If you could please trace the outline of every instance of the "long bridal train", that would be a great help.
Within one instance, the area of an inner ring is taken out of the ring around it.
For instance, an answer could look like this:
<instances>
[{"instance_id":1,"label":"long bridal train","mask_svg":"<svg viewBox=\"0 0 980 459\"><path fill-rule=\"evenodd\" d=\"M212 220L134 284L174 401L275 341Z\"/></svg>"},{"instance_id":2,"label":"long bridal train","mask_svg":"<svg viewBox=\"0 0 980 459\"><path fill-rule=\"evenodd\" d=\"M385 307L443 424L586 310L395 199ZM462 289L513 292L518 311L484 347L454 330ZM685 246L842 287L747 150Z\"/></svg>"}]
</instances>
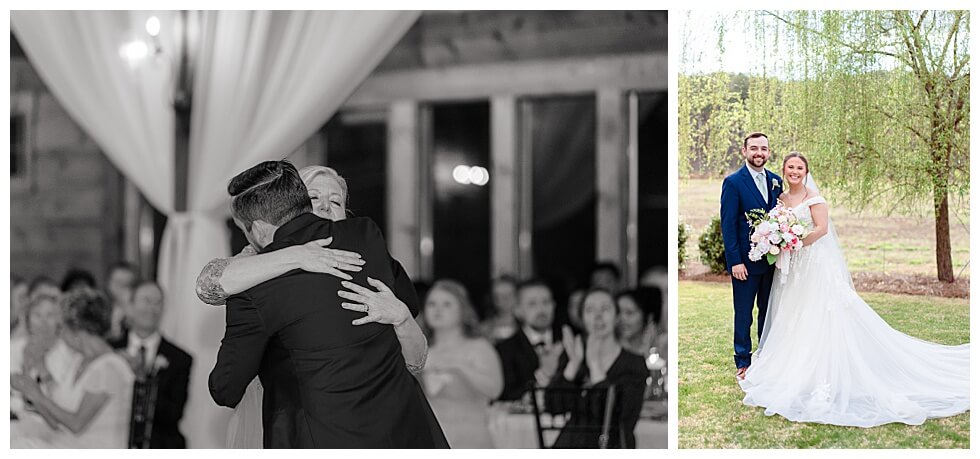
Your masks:
<instances>
[{"instance_id":1,"label":"long bridal train","mask_svg":"<svg viewBox=\"0 0 980 459\"><path fill-rule=\"evenodd\" d=\"M740 381L746 405L764 407L766 415L778 414L792 421L863 427L871 427L894 422L916 425L924 423L926 419L952 416L969 410L970 344L950 346L928 342L905 334L889 326L855 291L832 224L830 233L793 256L787 273L777 271L762 339L744 380ZM805 201L794 209L801 218L811 221L810 205L826 202L819 196Z\"/></svg>"}]
</instances>

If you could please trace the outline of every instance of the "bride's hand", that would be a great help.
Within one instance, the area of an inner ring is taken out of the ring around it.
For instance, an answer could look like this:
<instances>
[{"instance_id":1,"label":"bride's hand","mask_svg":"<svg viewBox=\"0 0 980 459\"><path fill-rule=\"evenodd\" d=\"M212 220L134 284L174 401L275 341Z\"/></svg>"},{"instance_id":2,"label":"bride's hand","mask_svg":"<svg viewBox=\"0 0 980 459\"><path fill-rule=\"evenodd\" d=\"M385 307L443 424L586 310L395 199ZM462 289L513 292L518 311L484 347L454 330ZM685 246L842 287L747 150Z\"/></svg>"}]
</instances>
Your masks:
<instances>
[{"instance_id":1,"label":"bride's hand","mask_svg":"<svg viewBox=\"0 0 980 459\"><path fill-rule=\"evenodd\" d=\"M367 315L352 322L353 325L361 325L374 322L384 324L398 325L411 318L411 314L407 306L395 296L391 290L381 281L368 277L368 283L378 290L374 291L354 283L346 281L342 282L342 286L350 291L340 290L337 295L351 301L340 304L344 309L366 313Z\"/></svg>"},{"instance_id":2,"label":"bride's hand","mask_svg":"<svg viewBox=\"0 0 980 459\"><path fill-rule=\"evenodd\" d=\"M365 262L359 253L342 250L328 248L334 238L329 238L312 241L300 246L295 246L289 249L294 251L294 256L299 265L300 269L310 272L329 274L344 280L352 280L351 276L342 271L360 272Z\"/></svg>"}]
</instances>

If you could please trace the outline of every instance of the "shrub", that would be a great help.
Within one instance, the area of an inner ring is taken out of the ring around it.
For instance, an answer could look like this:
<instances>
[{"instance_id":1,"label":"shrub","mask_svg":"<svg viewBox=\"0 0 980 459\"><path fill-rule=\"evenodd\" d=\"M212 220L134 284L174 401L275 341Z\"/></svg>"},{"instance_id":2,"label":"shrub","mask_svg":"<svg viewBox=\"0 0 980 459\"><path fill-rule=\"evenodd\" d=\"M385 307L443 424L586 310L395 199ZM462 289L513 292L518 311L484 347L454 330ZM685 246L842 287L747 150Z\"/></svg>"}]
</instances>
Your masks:
<instances>
[{"instance_id":1,"label":"shrub","mask_svg":"<svg viewBox=\"0 0 980 459\"><path fill-rule=\"evenodd\" d=\"M686 264L688 257L686 248L686 244L690 234L690 226L682 222L678 224L678 268L681 272L686 269Z\"/></svg>"},{"instance_id":2,"label":"shrub","mask_svg":"<svg viewBox=\"0 0 980 459\"><path fill-rule=\"evenodd\" d=\"M715 215L707 226L699 239L700 261L709 267L712 273L717 274L722 274L727 272L724 243L722 235L720 217Z\"/></svg>"}]
</instances>

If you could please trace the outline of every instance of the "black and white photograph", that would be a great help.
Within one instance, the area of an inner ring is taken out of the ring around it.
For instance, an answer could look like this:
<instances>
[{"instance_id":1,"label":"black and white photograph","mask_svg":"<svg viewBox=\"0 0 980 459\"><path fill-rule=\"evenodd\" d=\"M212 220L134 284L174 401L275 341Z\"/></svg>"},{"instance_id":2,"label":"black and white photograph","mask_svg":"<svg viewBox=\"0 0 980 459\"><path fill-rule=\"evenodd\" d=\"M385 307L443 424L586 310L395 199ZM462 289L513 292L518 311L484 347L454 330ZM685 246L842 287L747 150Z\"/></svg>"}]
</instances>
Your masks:
<instances>
[{"instance_id":1,"label":"black and white photograph","mask_svg":"<svg viewBox=\"0 0 980 459\"><path fill-rule=\"evenodd\" d=\"M666 449L671 401L668 312L671 226L668 119L668 11L294 10L12 10L10 14L10 448L197 449L372 448L468 449L609 448Z\"/></svg>"}]
</instances>

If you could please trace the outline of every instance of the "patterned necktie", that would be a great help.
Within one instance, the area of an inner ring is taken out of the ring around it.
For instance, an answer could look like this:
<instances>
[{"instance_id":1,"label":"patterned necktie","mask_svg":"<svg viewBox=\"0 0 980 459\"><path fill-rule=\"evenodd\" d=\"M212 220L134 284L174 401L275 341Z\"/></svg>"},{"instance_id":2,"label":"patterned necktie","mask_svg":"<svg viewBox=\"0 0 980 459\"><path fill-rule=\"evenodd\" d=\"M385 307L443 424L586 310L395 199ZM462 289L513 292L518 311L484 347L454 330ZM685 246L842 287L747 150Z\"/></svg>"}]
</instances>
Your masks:
<instances>
[{"instance_id":1,"label":"patterned necktie","mask_svg":"<svg viewBox=\"0 0 980 459\"><path fill-rule=\"evenodd\" d=\"M755 180L757 187L765 202L768 204L768 194L766 191L765 182L764 184L763 174L755 174Z\"/></svg>"}]
</instances>

